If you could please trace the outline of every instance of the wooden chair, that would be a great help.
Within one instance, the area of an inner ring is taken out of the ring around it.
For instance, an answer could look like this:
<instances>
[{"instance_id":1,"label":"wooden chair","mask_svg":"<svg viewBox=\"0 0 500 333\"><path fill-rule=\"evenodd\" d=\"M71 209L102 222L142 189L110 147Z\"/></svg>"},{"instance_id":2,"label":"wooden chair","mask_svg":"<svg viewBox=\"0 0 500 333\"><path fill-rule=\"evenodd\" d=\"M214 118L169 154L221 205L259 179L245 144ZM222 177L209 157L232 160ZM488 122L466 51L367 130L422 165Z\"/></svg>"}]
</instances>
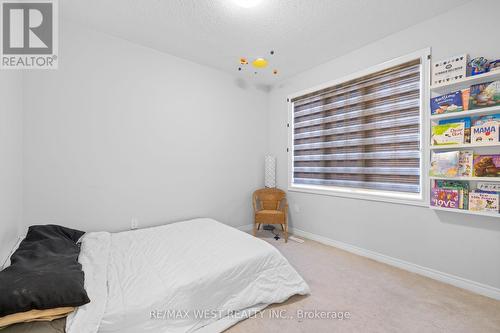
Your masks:
<instances>
[{"instance_id":1,"label":"wooden chair","mask_svg":"<svg viewBox=\"0 0 500 333\"><path fill-rule=\"evenodd\" d=\"M287 215L288 211L288 206L285 192L281 190L273 188L267 188L263 189L259 189L253 193L253 204L255 219L253 229L253 235L256 236L256 231L260 229L260 224L280 224L284 232L285 242L288 240L288 219Z\"/></svg>"}]
</instances>

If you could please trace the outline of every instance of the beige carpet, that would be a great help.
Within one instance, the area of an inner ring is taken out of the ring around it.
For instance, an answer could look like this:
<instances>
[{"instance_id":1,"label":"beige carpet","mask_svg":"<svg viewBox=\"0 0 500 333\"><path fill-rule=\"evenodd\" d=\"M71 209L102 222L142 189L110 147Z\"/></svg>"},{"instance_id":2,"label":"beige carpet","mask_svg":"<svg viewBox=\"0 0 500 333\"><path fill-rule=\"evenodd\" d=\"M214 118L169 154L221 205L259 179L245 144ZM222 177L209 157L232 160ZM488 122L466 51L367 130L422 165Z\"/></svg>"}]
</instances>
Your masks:
<instances>
[{"instance_id":1,"label":"beige carpet","mask_svg":"<svg viewBox=\"0 0 500 333\"><path fill-rule=\"evenodd\" d=\"M500 332L500 302L424 277L408 272L316 242L307 240L302 244L290 241L286 243L272 239L269 232L261 232L260 236L277 247L309 284L312 291L310 297L294 296L285 303L268 308L262 314L239 323L226 331L231 333L272 332L446 332L481 332ZM348 311L352 315L350 320L318 319L297 319L297 310ZM270 318L272 309L275 316L295 317L292 319L280 319Z\"/></svg>"}]
</instances>

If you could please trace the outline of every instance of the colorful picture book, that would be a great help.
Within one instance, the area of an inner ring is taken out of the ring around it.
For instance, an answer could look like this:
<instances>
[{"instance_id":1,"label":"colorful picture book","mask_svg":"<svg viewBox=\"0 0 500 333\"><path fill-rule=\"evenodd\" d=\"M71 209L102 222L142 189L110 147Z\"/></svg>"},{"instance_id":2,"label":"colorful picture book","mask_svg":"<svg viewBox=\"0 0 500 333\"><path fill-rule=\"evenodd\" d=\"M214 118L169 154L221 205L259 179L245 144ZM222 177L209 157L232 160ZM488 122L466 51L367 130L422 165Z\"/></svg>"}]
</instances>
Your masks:
<instances>
[{"instance_id":1,"label":"colorful picture book","mask_svg":"<svg viewBox=\"0 0 500 333\"><path fill-rule=\"evenodd\" d=\"M431 205L441 207L448 208L459 209L459 190L452 190L436 188L432 188L431 193Z\"/></svg>"},{"instance_id":2,"label":"colorful picture book","mask_svg":"<svg viewBox=\"0 0 500 333\"><path fill-rule=\"evenodd\" d=\"M431 109L431 114L434 115L446 113L457 112L463 111L462 93L461 91L457 91L452 93L436 97L431 99L430 103Z\"/></svg>"},{"instance_id":3,"label":"colorful picture book","mask_svg":"<svg viewBox=\"0 0 500 333\"><path fill-rule=\"evenodd\" d=\"M469 186L468 182L461 181L443 180L436 180L433 185L431 193L431 205L436 206L448 208L464 209L468 209L469 203Z\"/></svg>"},{"instance_id":4,"label":"colorful picture book","mask_svg":"<svg viewBox=\"0 0 500 333\"><path fill-rule=\"evenodd\" d=\"M486 107L491 107L495 106L500 105L500 81L493 81L495 82L490 82L473 85L470 87L469 110Z\"/></svg>"},{"instance_id":5,"label":"colorful picture book","mask_svg":"<svg viewBox=\"0 0 500 333\"><path fill-rule=\"evenodd\" d=\"M469 195L469 211L480 211L499 212L499 196L498 192L490 192L478 190L474 190Z\"/></svg>"},{"instance_id":6,"label":"colorful picture book","mask_svg":"<svg viewBox=\"0 0 500 333\"><path fill-rule=\"evenodd\" d=\"M471 118L471 125L474 126L480 126L492 121L500 122L500 114L493 114L489 115L485 115L477 116Z\"/></svg>"},{"instance_id":7,"label":"colorful picture book","mask_svg":"<svg viewBox=\"0 0 500 333\"><path fill-rule=\"evenodd\" d=\"M500 125L500 114L495 114L491 115L486 115L474 117L472 118L471 137L471 142L475 144L483 144L495 143L499 142L500 137L499 133Z\"/></svg>"},{"instance_id":8,"label":"colorful picture book","mask_svg":"<svg viewBox=\"0 0 500 333\"><path fill-rule=\"evenodd\" d=\"M471 127L472 121L471 117L463 117L459 118L456 118L440 120L438 124L440 125L444 125L452 123L463 123L464 125L464 138L463 143L470 143L471 141Z\"/></svg>"},{"instance_id":9,"label":"colorful picture book","mask_svg":"<svg viewBox=\"0 0 500 333\"><path fill-rule=\"evenodd\" d=\"M496 121L490 121L477 126L472 126L471 131L471 142L475 144L488 144L495 143L499 142L499 123Z\"/></svg>"},{"instance_id":10,"label":"colorful picture book","mask_svg":"<svg viewBox=\"0 0 500 333\"><path fill-rule=\"evenodd\" d=\"M457 177L458 173L459 165L459 151L453 151L451 152L432 152L431 159L430 176L441 177Z\"/></svg>"},{"instance_id":11,"label":"colorful picture book","mask_svg":"<svg viewBox=\"0 0 500 333\"><path fill-rule=\"evenodd\" d=\"M459 153L459 157L458 176L461 177L472 177L473 175L473 151L460 151Z\"/></svg>"},{"instance_id":12,"label":"colorful picture book","mask_svg":"<svg viewBox=\"0 0 500 333\"><path fill-rule=\"evenodd\" d=\"M491 155L475 155L473 162L473 176L478 177L500 177L500 154L493 154Z\"/></svg>"},{"instance_id":13,"label":"colorful picture book","mask_svg":"<svg viewBox=\"0 0 500 333\"><path fill-rule=\"evenodd\" d=\"M432 145L448 145L459 144L464 143L465 135L465 124L462 122L453 122L455 123L450 123L439 125L432 126L432 132L431 139Z\"/></svg>"}]
</instances>

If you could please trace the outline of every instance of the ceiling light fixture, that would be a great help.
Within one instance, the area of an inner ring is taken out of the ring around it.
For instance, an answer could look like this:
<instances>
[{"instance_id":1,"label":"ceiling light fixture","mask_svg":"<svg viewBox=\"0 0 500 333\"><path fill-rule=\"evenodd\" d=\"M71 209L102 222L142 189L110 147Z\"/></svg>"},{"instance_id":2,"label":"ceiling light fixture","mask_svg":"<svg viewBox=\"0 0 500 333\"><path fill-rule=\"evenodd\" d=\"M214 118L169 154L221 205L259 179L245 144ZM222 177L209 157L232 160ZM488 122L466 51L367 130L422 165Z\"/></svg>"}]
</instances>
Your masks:
<instances>
[{"instance_id":1,"label":"ceiling light fixture","mask_svg":"<svg viewBox=\"0 0 500 333\"><path fill-rule=\"evenodd\" d=\"M239 6L245 8L250 8L254 7L258 5L263 1L261 0L232 0Z\"/></svg>"}]
</instances>

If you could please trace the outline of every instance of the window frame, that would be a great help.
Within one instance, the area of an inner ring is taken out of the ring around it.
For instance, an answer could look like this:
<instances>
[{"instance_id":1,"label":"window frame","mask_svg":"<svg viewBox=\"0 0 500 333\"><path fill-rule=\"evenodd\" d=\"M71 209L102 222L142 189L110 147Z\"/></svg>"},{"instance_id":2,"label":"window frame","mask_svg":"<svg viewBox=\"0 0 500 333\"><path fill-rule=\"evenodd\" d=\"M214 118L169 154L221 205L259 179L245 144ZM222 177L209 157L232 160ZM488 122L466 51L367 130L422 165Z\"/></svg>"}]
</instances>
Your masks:
<instances>
[{"instance_id":1,"label":"window frame","mask_svg":"<svg viewBox=\"0 0 500 333\"><path fill-rule=\"evenodd\" d=\"M429 47L385 62L320 85L289 95L287 99L288 109L288 134L288 191L348 198L403 204L428 207L429 197L428 159L429 153L429 138L430 134L429 117L430 83L430 72L431 48ZM294 103L292 99L318 91L387 69L419 58L421 63L420 83L420 193L416 194L391 191L319 185L299 184L293 184L294 168Z\"/></svg>"}]
</instances>

